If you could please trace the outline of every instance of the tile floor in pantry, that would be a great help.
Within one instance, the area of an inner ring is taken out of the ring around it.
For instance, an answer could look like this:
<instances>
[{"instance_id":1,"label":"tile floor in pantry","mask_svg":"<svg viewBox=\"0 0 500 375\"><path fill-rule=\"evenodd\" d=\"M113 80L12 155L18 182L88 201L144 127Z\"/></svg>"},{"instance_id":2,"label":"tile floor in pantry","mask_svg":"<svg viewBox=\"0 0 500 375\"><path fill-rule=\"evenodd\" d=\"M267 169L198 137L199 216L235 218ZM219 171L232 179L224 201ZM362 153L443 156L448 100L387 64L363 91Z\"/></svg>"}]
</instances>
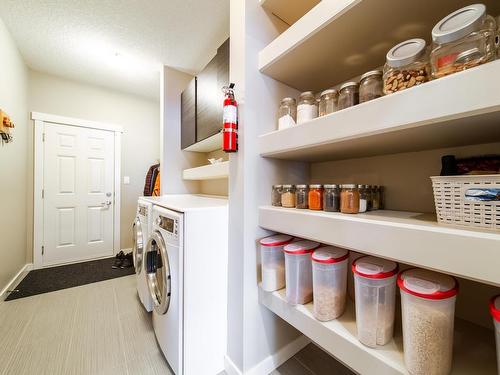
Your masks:
<instances>
[{"instance_id":1,"label":"tile floor in pantry","mask_svg":"<svg viewBox=\"0 0 500 375\"><path fill-rule=\"evenodd\" d=\"M152 374L171 375L171 372L156 343L150 315L142 307L136 293L134 275L7 302L0 302L0 375L42 375L73 374L77 375ZM314 345L311 344L276 370L272 375L347 375L352 373L338 362Z\"/></svg>"}]
</instances>

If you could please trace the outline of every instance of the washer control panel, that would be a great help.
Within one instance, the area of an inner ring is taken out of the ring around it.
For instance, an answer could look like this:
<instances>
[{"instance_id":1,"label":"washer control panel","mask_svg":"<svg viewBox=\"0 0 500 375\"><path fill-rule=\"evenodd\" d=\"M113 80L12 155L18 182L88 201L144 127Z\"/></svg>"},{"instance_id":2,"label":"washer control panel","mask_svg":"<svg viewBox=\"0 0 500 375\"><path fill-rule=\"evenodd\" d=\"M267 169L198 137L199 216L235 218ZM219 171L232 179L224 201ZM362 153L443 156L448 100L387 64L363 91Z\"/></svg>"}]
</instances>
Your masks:
<instances>
[{"instance_id":1,"label":"washer control panel","mask_svg":"<svg viewBox=\"0 0 500 375\"><path fill-rule=\"evenodd\" d=\"M160 215L157 219L156 221L156 225L173 235L176 236L178 235L178 220Z\"/></svg>"},{"instance_id":2,"label":"washer control panel","mask_svg":"<svg viewBox=\"0 0 500 375\"><path fill-rule=\"evenodd\" d=\"M142 216L147 217L147 210L146 206L140 205L138 207L138 214Z\"/></svg>"}]
</instances>

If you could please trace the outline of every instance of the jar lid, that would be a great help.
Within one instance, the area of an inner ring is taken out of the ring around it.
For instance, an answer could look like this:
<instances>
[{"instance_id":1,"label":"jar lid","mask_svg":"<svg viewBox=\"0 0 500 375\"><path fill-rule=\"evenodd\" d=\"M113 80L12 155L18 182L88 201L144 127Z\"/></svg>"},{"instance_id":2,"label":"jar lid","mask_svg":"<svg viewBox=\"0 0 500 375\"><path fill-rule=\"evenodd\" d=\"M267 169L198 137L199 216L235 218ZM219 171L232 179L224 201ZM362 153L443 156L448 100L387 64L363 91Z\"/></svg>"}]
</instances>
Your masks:
<instances>
[{"instance_id":1,"label":"jar lid","mask_svg":"<svg viewBox=\"0 0 500 375\"><path fill-rule=\"evenodd\" d=\"M281 101L281 103L291 102L295 103L296 101L295 99L290 97L285 97L287 98L283 98Z\"/></svg>"},{"instance_id":2,"label":"jar lid","mask_svg":"<svg viewBox=\"0 0 500 375\"><path fill-rule=\"evenodd\" d=\"M285 245L291 242L293 238L292 236L283 234L277 234L279 235L275 235L268 237L264 238L260 240L260 244L263 246L269 247Z\"/></svg>"},{"instance_id":3,"label":"jar lid","mask_svg":"<svg viewBox=\"0 0 500 375\"><path fill-rule=\"evenodd\" d=\"M284 185L273 185L273 188L279 188L283 186Z\"/></svg>"},{"instance_id":4,"label":"jar lid","mask_svg":"<svg viewBox=\"0 0 500 375\"><path fill-rule=\"evenodd\" d=\"M333 246L324 246L317 249L312 253L311 258L314 261L320 263L326 263L330 264L334 263L338 263L348 259L349 255L348 254L348 250L339 247Z\"/></svg>"},{"instance_id":5,"label":"jar lid","mask_svg":"<svg viewBox=\"0 0 500 375\"><path fill-rule=\"evenodd\" d=\"M436 24L432 30L432 38L435 43L440 44L448 43L464 37L471 33L480 29L486 15L486 6L483 4L473 4L462 8L446 16Z\"/></svg>"},{"instance_id":6,"label":"jar lid","mask_svg":"<svg viewBox=\"0 0 500 375\"><path fill-rule=\"evenodd\" d=\"M313 97L315 96L313 91L305 91L300 94L299 98L308 97L312 96Z\"/></svg>"},{"instance_id":7,"label":"jar lid","mask_svg":"<svg viewBox=\"0 0 500 375\"><path fill-rule=\"evenodd\" d=\"M490 312L493 318L498 322L500 322L500 295L497 296L492 298L490 302Z\"/></svg>"},{"instance_id":8,"label":"jar lid","mask_svg":"<svg viewBox=\"0 0 500 375\"><path fill-rule=\"evenodd\" d=\"M352 189L357 188L357 185L355 184L345 184L341 185L343 187L341 188Z\"/></svg>"},{"instance_id":9,"label":"jar lid","mask_svg":"<svg viewBox=\"0 0 500 375\"><path fill-rule=\"evenodd\" d=\"M296 188L302 188L300 189L306 188L309 186L305 184L299 184L301 185L296 185Z\"/></svg>"},{"instance_id":10,"label":"jar lid","mask_svg":"<svg viewBox=\"0 0 500 375\"><path fill-rule=\"evenodd\" d=\"M458 283L456 279L448 275L443 274L423 269L414 268L401 272L398 276L398 285L401 290L421 298L436 300L440 300L450 298L454 296L458 293Z\"/></svg>"},{"instance_id":11,"label":"jar lid","mask_svg":"<svg viewBox=\"0 0 500 375\"><path fill-rule=\"evenodd\" d=\"M289 188L287 189L292 188L294 187L294 185L286 184L281 186L283 187L281 188Z\"/></svg>"},{"instance_id":12,"label":"jar lid","mask_svg":"<svg viewBox=\"0 0 500 375\"><path fill-rule=\"evenodd\" d=\"M311 189L319 189L323 187L323 185L319 184L310 184L309 187Z\"/></svg>"},{"instance_id":13,"label":"jar lid","mask_svg":"<svg viewBox=\"0 0 500 375\"><path fill-rule=\"evenodd\" d=\"M360 79L360 81L368 77L373 76L382 76L383 72L380 70L374 70L367 72L362 75Z\"/></svg>"},{"instance_id":14,"label":"jar lid","mask_svg":"<svg viewBox=\"0 0 500 375\"><path fill-rule=\"evenodd\" d=\"M324 187L326 189L337 189L343 185L333 184L325 184Z\"/></svg>"},{"instance_id":15,"label":"jar lid","mask_svg":"<svg viewBox=\"0 0 500 375\"><path fill-rule=\"evenodd\" d=\"M371 256L364 256L355 260L352 265L352 271L356 274L363 277L367 278L376 279L382 279L391 277L397 274L398 266L395 262L388 260Z\"/></svg>"},{"instance_id":16,"label":"jar lid","mask_svg":"<svg viewBox=\"0 0 500 375\"><path fill-rule=\"evenodd\" d=\"M307 240L301 240L299 241L290 243L286 245L283 249L284 252L290 254L297 255L311 253L317 248L321 245L320 244L316 242Z\"/></svg>"},{"instance_id":17,"label":"jar lid","mask_svg":"<svg viewBox=\"0 0 500 375\"><path fill-rule=\"evenodd\" d=\"M344 90L342 89L353 86L357 86L359 85L358 82L352 81L348 82L347 82L341 85L340 90Z\"/></svg>"},{"instance_id":18,"label":"jar lid","mask_svg":"<svg viewBox=\"0 0 500 375\"><path fill-rule=\"evenodd\" d=\"M328 90L323 90L325 91L321 92L321 96L331 94L337 94L337 90L335 89L326 89Z\"/></svg>"},{"instance_id":19,"label":"jar lid","mask_svg":"<svg viewBox=\"0 0 500 375\"><path fill-rule=\"evenodd\" d=\"M404 66L409 64L415 61L425 53L426 44L425 40L418 38L414 38L416 39L411 39L398 44L391 49L389 51L386 56L386 61L388 65L395 68Z\"/></svg>"}]
</instances>

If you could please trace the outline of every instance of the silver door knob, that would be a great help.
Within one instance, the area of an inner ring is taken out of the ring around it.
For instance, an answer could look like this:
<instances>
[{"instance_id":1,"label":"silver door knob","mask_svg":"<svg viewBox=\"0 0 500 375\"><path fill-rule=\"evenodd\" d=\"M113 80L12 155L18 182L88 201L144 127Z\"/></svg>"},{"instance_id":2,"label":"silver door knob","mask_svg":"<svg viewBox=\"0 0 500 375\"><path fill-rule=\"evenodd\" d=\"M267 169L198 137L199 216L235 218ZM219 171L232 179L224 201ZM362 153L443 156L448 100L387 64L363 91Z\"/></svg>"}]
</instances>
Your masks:
<instances>
[{"instance_id":1,"label":"silver door knob","mask_svg":"<svg viewBox=\"0 0 500 375\"><path fill-rule=\"evenodd\" d=\"M102 208L109 208L112 203L109 199L108 201L106 201L102 203L101 204Z\"/></svg>"}]
</instances>

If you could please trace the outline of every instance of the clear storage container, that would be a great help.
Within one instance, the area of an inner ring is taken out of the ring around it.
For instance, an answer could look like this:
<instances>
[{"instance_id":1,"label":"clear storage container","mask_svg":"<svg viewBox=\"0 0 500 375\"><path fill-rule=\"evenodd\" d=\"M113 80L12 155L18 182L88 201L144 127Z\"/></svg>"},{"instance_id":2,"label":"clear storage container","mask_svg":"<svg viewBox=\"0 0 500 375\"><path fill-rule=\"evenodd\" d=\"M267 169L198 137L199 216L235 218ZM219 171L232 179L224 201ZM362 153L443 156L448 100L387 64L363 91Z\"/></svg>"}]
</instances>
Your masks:
<instances>
[{"instance_id":1,"label":"clear storage container","mask_svg":"<svg viewBox=\"0 0 500 375\"><path fill-rule=\"evenodd\" d=\"M273 185L272 190L272 205L275 206L281 206L281 201L282 185Z\"/></svg>"},{"instance_id":2,"label":"clear storage container","mask_svg":"<svg viewBox=\"0 0 500 375\"><path fill-rule=\"evenodd\" d=\"M481 4L473 4L460 9L450 14L437 23L432 30L433 48L430 57L433 78L438 78L482 64L486 62L494 60L496 55L496 44L495 39L497 35L496 23L493 17L487 15L485 5Z\"/></svg>"},{"instance_id":3,"label":"clear storage container","mask_svg":"<svg viewBox=\"0 0 500 375\"><path fill-rule=\"evenodd\" d=\"M318 104L315 97L314 93L312 91L308 91L300 94L299 101L297 108L297 124L301 124L311 120L318 117Z\"/></svg>"},{"instance_id":4,"label":"clear storage container","mask_svg":"<svg viewBox=\"0 0 500 375\"><path fill-rule=\"evenodd\" d=\"M324 184L323 207L324 211L329 212L340 212L340 185L334 184Z\"/></svg>"},{"instance_id":5,"label":"clear storage container","mask_svg":"<svg viewBox=\"0 0 500 375\"><path fill-rule=\"evenodd\" d=\"M374 70L366 73L361 76L359 88L359 102L363 103L377 98L383 96L383 72L380 70Z\"/></svg>"},{"instance_id":6,"label":"clear storage container","mask_svg":"<svg viewBox=\"0 0 500 375\"><path fill-rule=\"evenodd\" d=\"M278 290L285 287L285 261L283 251L283 247L291 242L293 238L292 236L281 234L283 235L274 235L260 240L261 255L262 289L269 292Z\"/></svg>"},{"instance_id":7,"label":"clear storage container","mask_svg":"<svg viewBox=\"0 0 500 375\"><path fill-rule=\"evenodd\" d=\"M281 100L279 111L278 130L281 130L292 127L296 124L297 113L297 109L296 100L293 98L288 97Z\"/></svg>"},{"instance_id":8,"label":"clear storage container","mask_svg":"<svg viewBox=\"0 0 500 375\"><path fill-rule=\"evenodd\" d=\"M406 367L411 375L447 375L451 372L452 360L454 319L455 304L458 287L457 281L450 276L423 269L410 269L400 273L398 277L398 285L401 291L403 338L404 358Z\"/></svg>"},{"instance_id":9,"label":"clear storage container","mask_svg":"<svg viewBox=\"0 0 500 375\"><path fill-rule=\"evenodd\" d=\"M323 321L328 321L336 318L343 314L345 307L348 260L348 250L332 246L327 246L319 248L312 253L313 289L313 313L316 319Z\"/></svg>"},{"instance_id":10,"label":"clear storage container","mask_svg":"<svg viewBox=\"0 0 500 375\"><path fill-rule=\"evenodd\" d=\"M497 370L499 375L500 375L500 295L493 298L490 302L490 312L493 318L494 325L495 329L496 340L497 362Z\"/></svg>"},{"instance_id":11,"label":"clear storage container","mask_svg":"<svg viewBox=\"0 0 500 375\"><path fill-rule=\"evenodd\" d=\"M308 185L296 185L296 208L299 209L306 209L309 207L308 200L308 194L309 192Z\"/></svg>"},{"instance_id":12,"label":"clear storage container","mask_svg":"<svg viewBox=\"0 0 500 375\"><path fill-rule=\"evenodd\" d=\"M359 86L357 82L348 82L343 84L340 88L338 102L338 109L340 110L354 106L359 104Z\"/></svg>"},{"instance_id":13,"label":"clear storage container","mask_svg":"<svg viewBox=\"0 0 500 375\"><path fill-rule=\"evenodd\" d=\"M360 342L367 346L372 347L382 346L388 343L393 337L395 308L395 298L397 271L397 263L376 257L366 256L358 259L354 262L352 268L355 280L355 291L356 321L358 338Z\"/></svg>"},{"instance_id":14,"label":"clear storage container","mask_svg":"<svg viewBox=\"0 0 500 375\"><path fill-rule=\"evenodd\" d=\"M355 214L359 212L360 197L358 188L356 184L343 184L341 189L340 204L340 209L342 213Z\"/></svg>"},{"instance_id":15,"label":"clear storage container","mask_svg":"<svg viewBox=\"0 0 500 375\"><path fill-rule=\"evenodd\" d=\"M286 295L287 302L293 305L309 303L312 299L313 294L312 287L312 272L311 253L321 245L312 241L303 240L291 243L285 246L283 250L285 254Z\"/></svg>"},{"instance_id":16,"label":"clear storage container","mask_svg":"<svg viewBox=\"0 0 500 375\"><path fill-rule=\"evenodd\" d=\"M348 278L348 294L350 298L354 301L355 299L354 276L354 275L352 271L352 265L355 260L364 256L362 253L359 253L354 251L350 251L349 254Z\"/></svg>"},{"instance_id":17,"label":"clear storage container","mask_svg":"<svg viewBox=\"0 0 500 375\"><path fill-rule=\"evenodd\" d=\"M405 41L395 46L387 53L383 76L384 84L384 94L389 94L419 85L429 80L430 69L426 52L426 44L425 40L416 38Z\"/></svg>"},{"instance_id":18,"label":"clear storage container","mask_svg":"<svg viewBox=\"0 0 500 375\"><path fill-rule=\"evenodd\" d=\"M308 197L309 209L314 210L322 210L323 208L323 200L324 190L322 185L320 184L313 184L309 185L309 193Z\"/></svg>"},{"instance_id":19,"label":"clear storage container","mask_svg":"<svg viewBox=\"0 0 500 375\"><path fill-rule=\"evenodd\" d=\"M293 185L282 185L281 198L281 206L285 208L295 208L296 204L295 186Z\"/></svg>"},{"instance_id":20,"label":"clear storage container","mask_svg":"<svg viewBox=\"0 0 500 375\"><path fill-rule=\"evenodd\" d=\"M338 110L338 94L337 90L333 89L329 89L322 92L320 97L319 108L319 117L324 116L332 113Z\"/></svg>"}]
</instances>

